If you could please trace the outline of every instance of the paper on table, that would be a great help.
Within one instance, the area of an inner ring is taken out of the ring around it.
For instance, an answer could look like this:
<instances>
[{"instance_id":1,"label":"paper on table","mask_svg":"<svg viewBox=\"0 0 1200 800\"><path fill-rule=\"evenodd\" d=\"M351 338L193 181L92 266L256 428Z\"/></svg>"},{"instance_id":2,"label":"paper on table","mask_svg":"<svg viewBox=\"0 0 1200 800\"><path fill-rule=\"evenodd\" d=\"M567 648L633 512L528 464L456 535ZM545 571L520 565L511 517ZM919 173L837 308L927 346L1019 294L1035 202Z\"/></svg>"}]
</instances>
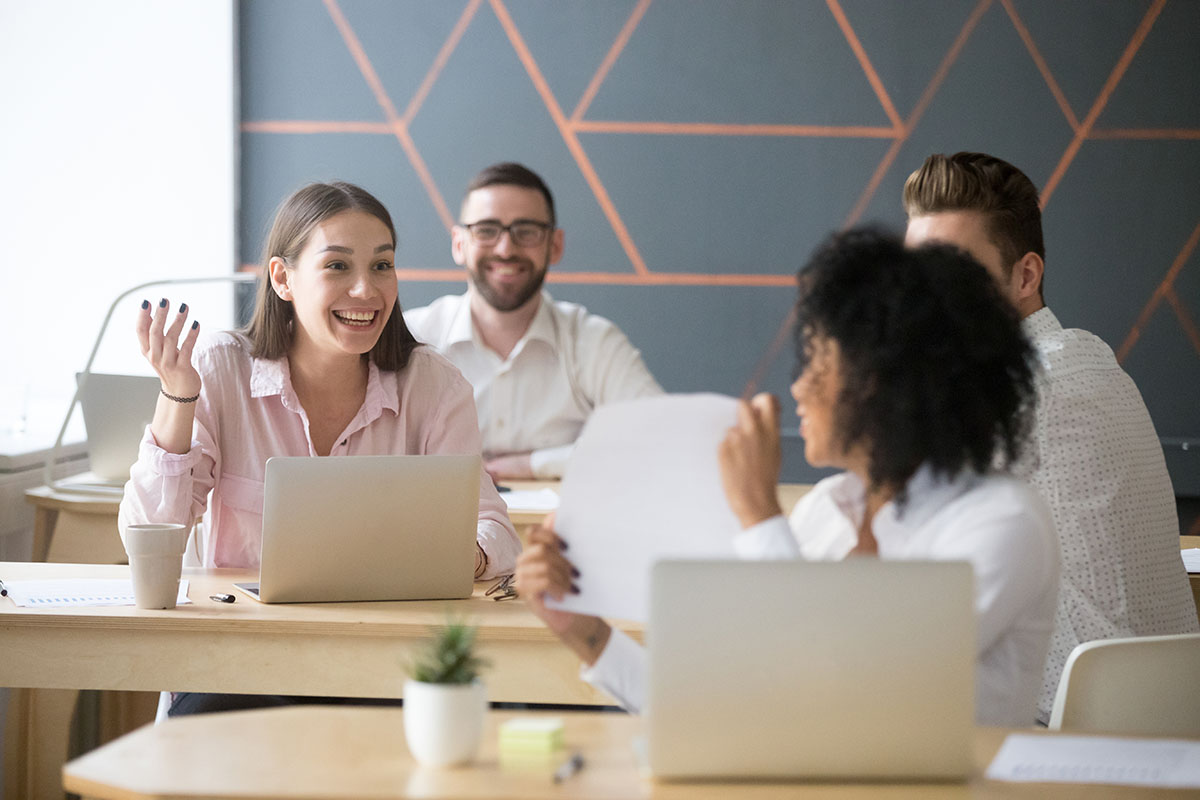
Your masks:
<instances>
[{"instance_id":1,"label":"paper on table","mask_svg":"<svg viewBox=\"0 0 1200 800\"><path fill-rule=\"evenodd\" d=\"M558 507L560 498L557 492L549 488L545 488L538 490L513 490L501 493L500 497L504 500L509 509L525 511L551 511Z\"/></svg>"},{"instance_id":2,"label":"paper on table","mask_svg":"<svg viewBox=\"0 0 1200 800\"><path fill-rule=\"evenodd\" d=\"M77 579L56 579L4 581L10 597L17 606L38 608L134 605L132 579L101 579L81 578ZM191 603L187 595L189 582L185 579L180 581L177 604Z\"/></svg>"},{"instance_id":3,"label":"paper on table","mask_svg":"<svg viewBox=\"0 0 1200 800\"><path fill-rule=\"evenodd\" d=\"M581 572L577 584L582 592L553 606L577 612L644 621L648 618L650 568L661 558L734 558L733 537L741 530L726 501L719 474L717 449L728 428L736 422L736 400L715 394L661 396L602 406L592 412L576 444L559 491L561 498L556 521L557 533L568 542L570 559Z\"/></svg>"},{"instance_id":4,"label":"paper on table","mask_svg":"<svg viewBox=\"0 0 1200 800\"><path fill-rule=\"evenodd\" d=\"M1190 548L1181 550L1181 555L1187 572L1192 573L1200 573L1200 548Z\"/></svg>"},{"instance_id":5,"label":"paper on table","mask_svg":"<svg viewBox=\"0 0 1200 800\"><path fill-rule=\"evenodd\" d=\"M1041 736L1010 734L985 773L987 779L1018 782L1094 783L1182 788L1189 787L1200 788L1200 742L1168 739L1151 740L1082 736Z\"/></svg>"}]
</instances>

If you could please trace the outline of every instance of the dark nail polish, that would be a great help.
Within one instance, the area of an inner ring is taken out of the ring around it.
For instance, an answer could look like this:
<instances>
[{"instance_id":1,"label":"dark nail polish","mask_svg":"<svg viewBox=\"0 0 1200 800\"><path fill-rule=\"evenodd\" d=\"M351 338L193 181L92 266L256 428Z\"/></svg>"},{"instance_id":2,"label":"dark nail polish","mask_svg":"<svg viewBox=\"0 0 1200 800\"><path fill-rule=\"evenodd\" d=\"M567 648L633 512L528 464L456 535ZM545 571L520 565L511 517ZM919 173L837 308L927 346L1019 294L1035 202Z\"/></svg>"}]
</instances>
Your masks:
<instances>
[{"instance_id":1,"label":"dark nail polish","mask_svg":"<svg viewBox=\"0 0 1200 800\"><path fill-rule=\"evenodd\" d=\"M180 314L185 313L187 309L187 305L185 304L181 304L179 308L179 312Z\"/></svg>"},{"instance_id":2,"label":"dark nail polish","mask_svg":"<svg viewBox=\"0 0 1200 800\"><path fill-rule=\"evenodd\" d=\"M141 308L144 310L149 308L150 304L148 300L143 300L141 304Z\"/></svg>"},{"instance_id":3,"label":"dark nail polish","mask_svg":"<svg viewBox=\"0 0 1200 800\"><path fill-rule=\"evenodd\" d=\"M559 548L564 551L568 549L568 545L566 541L559 539L558 542Z\"/></svg>"},{"instance_id":4,"label":"dark nail polish","mask_svg":"<svg viewBox=\"0 0 1200 800\"><path fill-rule=\"evenodd\" d=\"M162 298L160 301L159 306L160 308L164 308L167 306L167 302L168 302L166 298Z\"/></svg>"},{"instance_id":5,"label":"dark nail polish","mask_svg":"<svg viewBox=\"0 0 1200 800\"><path fill-rule=\"evenodd\" d=\"M572 566L571 571L572 577L576 578L580 577L580 573L578 569Z\"/></svg>"},{"instance_id":6,"label":"dark nail polish","mask_svg":"<svg viewBox=\"0 0 1200 800\"><path fill-rule=\"evenodd\" d=\"M198 320L193 322L191 328L195 329L199 327L199 323Z\"/></svg>"},{"instance_id":7,"label":"dark nail polish","mask_svg":"<svg viewBox=\"0 0 1200 800\"><path fill-rule=\"evenodd\" d=\"M580 590L578 586L572 582L571 587L571 593L576 595L580 594Z\"/></svg>"}]
</instances>

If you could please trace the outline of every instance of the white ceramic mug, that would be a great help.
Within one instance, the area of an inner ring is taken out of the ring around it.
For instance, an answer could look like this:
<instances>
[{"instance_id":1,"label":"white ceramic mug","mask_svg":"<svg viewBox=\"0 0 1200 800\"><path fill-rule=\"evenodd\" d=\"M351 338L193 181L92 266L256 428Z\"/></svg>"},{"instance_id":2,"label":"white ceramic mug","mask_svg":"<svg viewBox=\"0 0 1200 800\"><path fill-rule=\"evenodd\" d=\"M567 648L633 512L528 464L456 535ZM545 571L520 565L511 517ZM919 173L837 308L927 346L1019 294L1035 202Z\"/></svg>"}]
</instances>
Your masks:
<instances>
[{"instance_id":1,"label":"white ceramic mug","mask_svg":"<svg viewBox=\"0 0 1200 800\"><path fill-rule=\"evenodd\" d=\"M125 531L124 542L130 565L136 607L148 609L173 609L176 605L183 558L191 526L169 523L130 524Z\"/></svg>"}]
</instances>

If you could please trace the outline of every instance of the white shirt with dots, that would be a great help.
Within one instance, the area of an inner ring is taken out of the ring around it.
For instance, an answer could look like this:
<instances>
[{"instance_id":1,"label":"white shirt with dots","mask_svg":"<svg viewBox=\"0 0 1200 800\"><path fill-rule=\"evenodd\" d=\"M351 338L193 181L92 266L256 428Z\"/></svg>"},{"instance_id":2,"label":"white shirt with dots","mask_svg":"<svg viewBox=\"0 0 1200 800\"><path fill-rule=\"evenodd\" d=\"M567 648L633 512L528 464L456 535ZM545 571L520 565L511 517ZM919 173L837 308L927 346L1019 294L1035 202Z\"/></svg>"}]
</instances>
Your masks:
<instances>
[{"instance_id":1,"label":"white shirt with dots","mask_svg":"<svg viewBox=\"0 0 1200 800\"><path fill-rule=\"evenodd\" d=\"M1083 329L1065 329L1047 307L1025 317L1022 325L1040 360L1034 427L1016 472L1034 485L1049 506L1060 543L1062 568L1058 606L1038 709L1039 719L1047 722L1064 663L1076 645L1096 639L1195 632L1200 626L1180 552L1178 522L1174 494L1157 434L1139 390L1102 340Z\"/></svg>"}]
</instances>

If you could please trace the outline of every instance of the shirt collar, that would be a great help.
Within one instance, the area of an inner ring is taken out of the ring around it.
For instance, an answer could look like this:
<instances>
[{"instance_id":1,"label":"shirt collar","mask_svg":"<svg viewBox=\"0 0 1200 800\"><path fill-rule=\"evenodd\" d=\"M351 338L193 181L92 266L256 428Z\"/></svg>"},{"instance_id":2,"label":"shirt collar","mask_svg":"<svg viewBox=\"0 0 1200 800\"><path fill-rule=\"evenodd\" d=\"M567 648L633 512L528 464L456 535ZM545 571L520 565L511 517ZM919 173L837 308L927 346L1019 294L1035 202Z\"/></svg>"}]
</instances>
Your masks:
<instances>
[{"instance_id":1,"label":"shirt collar","mask_svg":"<svg viewBox=\"0 0 1200 800\"><path fill-rule=\"evenodd\" d=\"M257 398L279 395L285 407L298 413L301 407L291 382L289 363L287 357L279 359L251 358L250 397ZM399 410L399 394L397 381L384 381L374 360L368 362L368 381L362 410L368 421L378 418L385 408L397 415Z\"/></svg>"},{"instance_id":2,"label":"shirt collar","mask_svg":"<svg viewBox=\"0 0 1200 800\"><path fill-rule=\"evenodd\" d=\"M254 357L251 361L250 391L252 398L257 398L278 395L294 394L291 390L290 371L286 358L276 359L267 359Z\"/></svg>"},{"instance_id":3,"label":"shirt collar","mask_svg":"<svg viewBox=\"0 0 1200 800\"><path fill-rule=\"evenodd\" d=\"M1047 305L1024 318L1021 322L1022 331L1029 340L1034 341L1041 337L1057 334L1063 330L1061 323Z\"/></svg>"},{"instance_id":4,"label":"shirt collar","mask_svg":"<svg viewBox=\"0 0 1200 800\"><path fill-rule=\"evenodd\" d=\"M543 341L557 351L556 328L553 317L553 298L544 288L541 292L541 303L528 329L518 342L513 352L517 352L523 347L523 343L532 340ZM459 343L472 343L482 346L482 342L476 330L470 308L469 294L463 294L448 328L446 342L447 346Z\"/></svg>"},{"instance_id":5,"label":"shirt collar","mask_svg":"<svg viewBox=\"0 0 1200 800\"><path fill-rule=\"evenodd\" d=\"M967 468L954 476L936 475L930 465L926 464L918 468L906 486L907 501L901 511L894 500L887 503L878 511L872 522L872 531L877 540L903 538L922 526L950 501L972 488L982 477ZM830 497L839 509L857 529L865 511L865 485L857 475L847 472L840 475L830 491Z\"/></svg>"},{"instance_id":6,"label":"shirt collar","mask_svg":"<svg viewBox=\"0 0 1200 800\"><path fill-rule=\"evenodd\" d=\"M554 322L552 309L553 301L548 291L542 290L541 295L541 301L538 310L523 339L528 340L541 340L553 348L557 350L556 326Z\"/></svg>"},{"instance_id":7,"label":"shirt collar","mask_svg":"<svg viewBox=\"0 0 1200 800\"><path fill-rule=\"evenodd\" d=\"M463 342L471 342L476 340L470 306L469 293L464 293L457 304L449 325L445 344L450 345Z\"/></svg>"}]
</instances>

